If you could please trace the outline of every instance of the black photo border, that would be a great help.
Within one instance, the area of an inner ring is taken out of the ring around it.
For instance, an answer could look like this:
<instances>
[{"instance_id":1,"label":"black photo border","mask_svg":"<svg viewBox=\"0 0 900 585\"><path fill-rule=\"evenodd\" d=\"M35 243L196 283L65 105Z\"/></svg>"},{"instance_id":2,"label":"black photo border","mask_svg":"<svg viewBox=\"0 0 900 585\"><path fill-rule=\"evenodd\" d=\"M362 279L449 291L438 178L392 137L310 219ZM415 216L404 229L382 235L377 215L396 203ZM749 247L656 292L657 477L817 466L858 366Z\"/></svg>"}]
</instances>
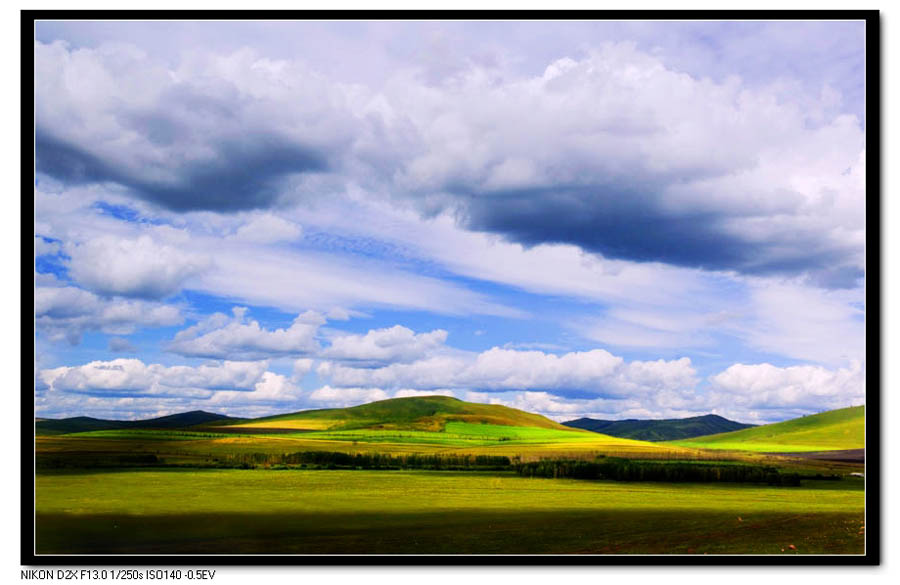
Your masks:
<instances>
[{"instance_id":1,"label":"black photo border","mask_svg":"<svg viewBox=\"0 0 900 585\"><path fill-rule=\"evenodd\" d=\"M881 292L881 234L883 218L881 212L881 19L879 10L486 10L345 10L21 10L21 20L21 246L21 405L20 478L21 482L20 563L25 566L298 566L342 566L503 565L512 566L545 565L595 566L612 565L760 565L777 566L850 565L880 565L883 528L881 504L882 465L881 398L882 361ZM866 273L866 326L867 350L866 409L866 553L859 555L451 555L42 555L35 554L34 388L26 389L26 372L32 370L34 353L25 353L24 348L34 348L33 289L33 256L28 254L34 226L26 211L33 208L34 168L34 22L41 20L547 20L864 20L866 35L866 243L867 265L876 268Z\"/></svg>"}]
</instances>

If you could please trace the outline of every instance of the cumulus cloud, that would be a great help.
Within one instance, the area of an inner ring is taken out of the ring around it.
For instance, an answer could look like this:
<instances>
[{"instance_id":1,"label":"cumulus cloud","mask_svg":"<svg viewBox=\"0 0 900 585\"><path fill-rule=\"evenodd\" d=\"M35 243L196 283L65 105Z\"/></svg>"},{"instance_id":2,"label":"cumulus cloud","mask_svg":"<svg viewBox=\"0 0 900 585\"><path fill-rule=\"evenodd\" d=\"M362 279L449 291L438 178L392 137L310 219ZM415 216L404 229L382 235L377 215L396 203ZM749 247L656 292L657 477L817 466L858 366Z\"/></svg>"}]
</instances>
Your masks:
<instances>
[{"instance_id":1,"label":"cumulus cloud","mask_svg":"<svg viewBox=\"0 0 900 585\"><path fill-rule=\"evenodd\" d=\"M801 366L777 367L767 363L751 365L735 364L720 373L710 377L711 387L708 403L725 413L740 413L751 420L767 422L786 418L785 413L792 413L796 416L865 403L865 366L859 362L854 362L850 367L831 370L818 366Z\"/></svg>"},{"instance_id":2,"label":"cumulus cloud","mask_svg":"<svg viewBox=\"0 0 900 585\"><path fill-rule=\"evenodd\" d=\"M396 325L389 328L371 330L364 335L346 335L333 338L330 346L319 353L322 358L376 365L388 363L407 363L422 358L431 351L442 346L447 338L447 331L441 330L418 334L403 326Z\"/></svg>"},{"instance_id":3,"label":"cumulus cloud","mask_svg":"<svg viewBox=\"0 0 900 585\"><path fill-rule=\"evenodd\" d=\"M607 45L579 60L564 58L549 65L540 77L507 81L485 70L471 69L436 89L404 86L391 104L411 117L425 145L402 161L399 182L407 191L427 198L426 206L452 207L467 228L499 233L527 245L555 242L571 243L607 257L758 274L814 274L830 286L853 286L862 273L860 236L864 233L864 133L854 116L839 116L813 124L795 105L779 103L774 92L746 89L736 77L716 83L666 68L662 61L625 43ZM444 199L429 197L431 193L443 193Z\"/></svg>"},{"instance_id":4,"label":"cumulus cloud","mask_svg":"<svg viewBox=\"0 0 900 585\"><path fill-rule=\"evenodd\" d=\"M179 308L175 306L140 300L102 298L90 292L71 286L44 287L39 285L34 292L35 328L53 341L67 340L74 345L79 343L83 334L88 331L99 331L116 335L131 334L139 327L160 327L181 324L184 319Z\"/></svg>"},{"instance_id":5,"label":"cumulus cloud","mask_svg":"<svg viewBox=\"0 0 900 585\"><path fill-rule=\"evenodd\" d=\"M379 388L336 388L326 385L312 392L309 396L309 400L316 403L332 407L346 407L374 401L387 399L389 396L385 391Z\"/></svg>"},{"instance_id":6,"label":"cumulus cloud","mask_svg":"<svg viewBox=\"0 0 900 585\"><path fill-rule=\"evenodd\" d=\"M235 307L231 318L221 313L215 313L197 324L177 333L174 338L166 347L167 351L186 356L225 359L262 359L271 357L303 355L315 352L320 347L316 338L319 327L327 321L318 313L310 310L297 316L288 328L269 330L262 328L258 322L247 317L247 308Z\"/></svg>"},{"instance_id":7,"label":"cumulus cloud","mask_svg":"<svg viewBox=\"0 0 900 585\"><path fill-rule=\"evenodd\" d=\"M865 166L864 132L855 116L837 114L829 105L835 97L824 91L820 101L791 102L783 88L744 84L738 77L712 79L688 75L628 43L609 43L576 58L567 57L548 63L542 73L525 75L471 62L434 82L403 68L377 89L340 83L295 61L268 59L245 50L218 56L197 53L172 67L138 50L121 46L80 49L38 42L34 47L38 170L68 182L116 183L171 209L235 210L273 207L292 197L315 197L323 191L306 184L328 168L338 193L353 184L413 201L426 216L447 209L468 229L497 233L521 244L568 243L604 257L755 274L801 275L823 288L853 287L863 275Z\"/></svg>"},{"instance_id":8,"label":"cumulus cloud","mask_svg":"<svg viewBox=\"0 0 900 585\"><path fill-rule=\"evenodd\" d=\"M95 238L77 244L67 245L66 250L71 257L69 271L73 279L90 290L103 294L159 299L169 296L179 291L185 280L210 268L211 260L200 254L188 252L168 244L159 244L148 235L142 235L134 239L122 238L110 235Z\"/></svg>"},{"instance_id":9,"label":"cumulus cloud","mask_svg":"<svg viewBox=\"0 0 900 585\"><path fill-rule=\"evenodd\" d=\"M317 369L319 376L328 377L332 386L426 389L463 389L489 391L527 390L534 391L551 391L557 394L578 397L615 397L655 395L662 392L683 393L692 391L697 381L690 359L648 362L636 361L629 362L602 349L557 355L536 351L516 351L496 347L476 355L437 355L406 364L395 363L379 368L358 368L331 362L322 362Z\"/></svg>"},{"instance_id":10,"label":"cumulus cloud","mask_svg":"<svg viewBox=\"0 0 900 585\"><path fill-rule=\"evenodd\" d=\"M149 418L199 409L241 417L263 416L300 409L301 389L285 376L267 370L267 362L223 362L198 366L167 366L143 363L140 359L120 359L108 361L95 361L82 365L40 370L35 375L35 408L38 415L58 417L85 415L115 419L130 419Z\"/></svg>"},{"instance_id":11,"label":"cumulus cloud","mask_svg":"<svg viewBox=\"0 0 900 585\"><path fill-rule=\"evenodd\" d=\"M866 87L860 73L862 28L846 25L680 24L643 30L617 23L602 34L584 33L591 25L553 24L550 45L533 43L528 24L472 23L428 44L419 25L372 24L353 43L378 45L394 25L407 32L377 72L347 83L333 54L326 69L315 71L294 57L321 55L307 39L304 51L278 51L283 35L263 53L221 48L244 44L228 38L213 48L101 45L89 34L76 44L35 43L36 147L35 252L40 273L35 275L35 325L42 339L78 341L86 330L116 335L183 322L179 308L156 302L184 290L297 314L312 308L336 320L396 307L460 316L547 317L516 291L563 298L548 318L582 338L652 356L653 348L708 348L717 363L759 363L773 355L816 363L800 374L756 373L804 395L802 374L837 389L837 366L864 360L865 350L865 131L846 99ZM177 335L167 349L185 356L245 360L279 357L293 372L270 373L249 388L219 391L222 407L259 412L246 395L298 398L300 381L321 377L322 397L340 404L382 394L486 391L483 398L561 416L573 411L628 416L676 416L706 412L709 403L762 417L815 408L801 398L766 412L741 388L766 386L728 369L699 389L691 360L628 361L603 350L562 353L539 337L500 339L503 321L468 322L472 330L490 330L499 347L476 354L447 348L444 330L418 333L400 326L344 336L324 328L318 313L269 330L239 311L232 317L216 313ZM153 407L134 396L115 398L123 412L149 412ZM709 29L717 33L718 49L683 41ZM414 47L419 39L429 50L396 63L398 47ZM809 68L795 73L783 55L802 53ZM644 42L597 45L596 39L621 39L632 34ZM500 41L486 48L484 39L518 39L522 54ZM184 404L159 394L159 410ZM112 338L111 351L129 351L121 338ZM561 32L581 30L583 43ZM823 84L841 77L840 92ZM101 411L90 395L80 403Z\"/></svg>"},{"instance_id":12,"label":"cumulus cloud","mask_svg":"<svg viewBox=\"0 0 900 585\"><path fill-rule=\"evenodd\" d=\"M165 366L158 364L146 364L140 360L121 358L109 361L95 361L79 366L67 366L40 371L40 378L52 391L85 393L103 395L141 394L187 396L209 396L212 390L253 390L258 382L263 382L268 362L240 362L226 361L220 364L195 366Z\"/></svg>"},{"instance_id":13,"label":"cumulus cloud","mask_svg":"<svg viewBox=\"0 0 900 585\"><path fill-rule=\"evenodd\" d=\"M279 198L279 188L290 175L326 170L330 151L349 139L344 93L299 64L265 60L246 50L223 56L193 55L173 70L133 46L117 44L96 48L72 49L64 42L35 43L35 103L37 170L72 183L116 183L155 203L177 210L204 209L237 210L268 206Z\"/></svg>"},{"instance_id":14,"label":"cumulus cloud","mask_svg":"<svg viewBox=\"0 0 900 585\"><path fill-rule=\"evenodd\" d=\"M209 401L210 405L218 408L222 405L233 403L257 405L261 403L283 404L287 402L297 401L301 393L301 389L289 379L282 375L267 371L260 376L259 381L254 384L252 392L222 390L215 393Z\"/></svg>"},{"instance_id":15,"label":"cumulus cloud","mask_svg":"<svg viewBox=\"0 0 900 585\"><path fill-rule=\"evenodd\" d=\"M307 358L300 358L294 361L292 380L299 381L307 374L313 370L314 360Z\"/></svg>"}]
</instances>

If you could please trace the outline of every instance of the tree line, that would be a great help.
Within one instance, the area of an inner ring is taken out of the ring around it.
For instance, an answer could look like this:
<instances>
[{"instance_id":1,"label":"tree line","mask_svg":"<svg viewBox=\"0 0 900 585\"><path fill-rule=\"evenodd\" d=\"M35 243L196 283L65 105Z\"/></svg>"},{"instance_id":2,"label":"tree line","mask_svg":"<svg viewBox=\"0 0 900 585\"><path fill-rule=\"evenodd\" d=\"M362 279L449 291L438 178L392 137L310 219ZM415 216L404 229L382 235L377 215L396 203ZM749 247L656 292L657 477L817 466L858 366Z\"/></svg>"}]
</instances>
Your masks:
<instances>
[{"instance_id":1,"label":"tree line","mask_svg":"<svg viewBox=\"0 0 900 585\"><path fill-rule=\"evenodd\" d=\"M572 460L545 460L515 464L514 469L522 477L564 478L598 480L675 482L731 482L764 483L772 485L799 486L800 480L807 478L796 473L783 473L773 466L728 464L724 465L696 464L685 462L671 462L639 461L620 458L603 458L596 461ZM831 479L819 475L818 479Z\"/></svg>"},{"instance_id":2,"label":"tree line","mask_svg":"<svg viewBox=\"0 0 900 585\"><path fill-rule=\"evenodd\" d=\"M332 469L420 469L443 470L510 470L512 463L509 458L505 456L458 454L417 454L349 453L320 451L305 451L285 454L257 453L246 453L228 454L216 458L221 464L244 468L267 467L297 467Z\"/></svg>"}]
</instances>

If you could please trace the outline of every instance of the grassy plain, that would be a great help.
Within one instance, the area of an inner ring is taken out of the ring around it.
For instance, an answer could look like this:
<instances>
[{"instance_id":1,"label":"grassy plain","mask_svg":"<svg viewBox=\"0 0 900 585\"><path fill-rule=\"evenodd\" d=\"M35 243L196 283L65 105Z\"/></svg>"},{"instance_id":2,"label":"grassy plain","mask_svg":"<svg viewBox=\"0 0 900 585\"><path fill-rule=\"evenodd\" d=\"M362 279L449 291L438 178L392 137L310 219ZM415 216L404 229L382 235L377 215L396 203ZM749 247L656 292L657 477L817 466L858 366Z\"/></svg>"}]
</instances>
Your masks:
<instances>
[{"instance_id":1,"label":"grassy plain","mask_svg":"<svg viewBox=\"0 0 900 585\"><path fill-rule=\"evenodd\" d=\"M491 405L475 405L441 397L397 399L346 409L315 411L247 421L223 420L185 428L146 429L134 427L36 436L36 544L38 553L296 553L433 553L440 554L699 553L862 553L864 545L864 482L847 474L865 469L861 464L774 457L751 450L774 440L765 426L736 443L742 451L722 451L736 442L712 437L710 450L703 441L653 443L570 429L537 415ZM641 460L757 464L806 477L839 476L844 479L802 480L800 488L746 483L666 483L530 478L513 474L514 465L546 459L596 459L600 455ZM317 459L292 459L291 454L326 454L325 463L338 460L328 453L401 456L427 455L447 462L460 455L508 456L512 465L489 463L479 471L450 471L362 469L314 469ZM846 437L857 429L856 414L838 411L782 423L777 436L794 440L789 452L814 441L816 450L853 443Z\"/></svg>"},{"instance_id":2,"label":"grassy plain","mask_svg":"<svg viewBox=\"0 0 900 585\"><path fill-rule=\"evenodd\" d=\"M667 442L671 445L709 449L742 450L761 452L797 452L860 449L865 447L865 406L856 406L812 415L777 423L730 432L684 440Z\"/></svg>"},{"instance_id":3,"label":"grassy plain","mask_svg":"<svg viewBox=\"0 0 900 585\"><path fill-rule=\"evenodd\" d=\"M186 431L109 430L36 437L37 452L41 455L87 453L116 453L125 449L133 453L149 453L172 459L212 459L230 454L255 453L278 454L305 451L327 451L347 453L442 454L502 455L529 460L534 458L556 456L589 456L602 453L621 456L666 457L698 457L700 452L696 449L611 437L591 432L537 427L522 427L449 421L441 432L404 429L363 429L267 434L217 433L214 426L204 430Z\"/></svg>"},{"instance_id":4,"label":"grassy plain","mask_svg":"<svg viewBox=\"0 0 900 585\"><path fill-rule=\"evenodd\" d=\"M808 482L798 489L755 485L631 483L523 478L510 474L411 471L239 470L119 470L68 473L58 472L37 474L37 553L292 553L296 554L375 553L565 554L570 553L748 553L771 554L820 553L862 553L864 544L862 481Z\"/></svg>"}]
</instances>

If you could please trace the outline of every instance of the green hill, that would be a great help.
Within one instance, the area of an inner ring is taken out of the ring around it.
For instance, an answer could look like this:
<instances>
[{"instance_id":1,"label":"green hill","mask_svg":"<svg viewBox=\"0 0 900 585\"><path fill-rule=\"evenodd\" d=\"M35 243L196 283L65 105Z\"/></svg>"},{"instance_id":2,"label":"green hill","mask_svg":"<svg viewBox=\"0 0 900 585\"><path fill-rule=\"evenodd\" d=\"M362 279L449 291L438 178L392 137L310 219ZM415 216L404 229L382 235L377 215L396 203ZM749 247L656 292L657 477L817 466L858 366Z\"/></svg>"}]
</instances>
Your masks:
<instances>
[{"instance_id":1,"label":"green hill","mask_svg":"<svg viewBox=\"0 0 900 585\"><path fill-rule=\"evenodd\" d=\"M574 431L545 417L504 406L472 403L445 396L425 396L389 399L347 408L312 410L243 421L229 426L260 429L271 428L319 431L324 430L375 429L400 429L430 431L443 431L448 422L478 423L494 425L553 429L567 431Z\"/></svg>"},{"instance_id":2,"label":"green hill","mask_svg":"<svg viewBox=\"0 0 900 585\"><path fill-rule=\"evenodd\" d=\"M865 406L857 406L830 411L781 422L725 433L669 442L669 444L688 447L766 452L792 452L860 449L865 447Z\"/></svg>"},{"instance_id":3,"label":"green hill","mask_svg":"<svg viewBox=\"0 0 900 585\"><path fill-rule=\"evenodd\" d=\"M130 429L176 429L240 420L223 415L198 410L150 419L133 421L108 420L82 416L62 419L36 419L35 425L36 435L50 435L94 431Z\"/></svg>"},{"instance_id":4,"label":"green hill","mask_svg":"<svg viewBox=\"0 0 900 585\"><path fill-rule=\"evenodd\" d=\"M616 420L603 420L587 418L582 418L562 423L566 426L597 432L616 437L650 441L670 441L733 431L752 427L753 425L736 422L713 414L708 415L677 419L640 420L636 419Z\"/></svg>"}]
</instances>

